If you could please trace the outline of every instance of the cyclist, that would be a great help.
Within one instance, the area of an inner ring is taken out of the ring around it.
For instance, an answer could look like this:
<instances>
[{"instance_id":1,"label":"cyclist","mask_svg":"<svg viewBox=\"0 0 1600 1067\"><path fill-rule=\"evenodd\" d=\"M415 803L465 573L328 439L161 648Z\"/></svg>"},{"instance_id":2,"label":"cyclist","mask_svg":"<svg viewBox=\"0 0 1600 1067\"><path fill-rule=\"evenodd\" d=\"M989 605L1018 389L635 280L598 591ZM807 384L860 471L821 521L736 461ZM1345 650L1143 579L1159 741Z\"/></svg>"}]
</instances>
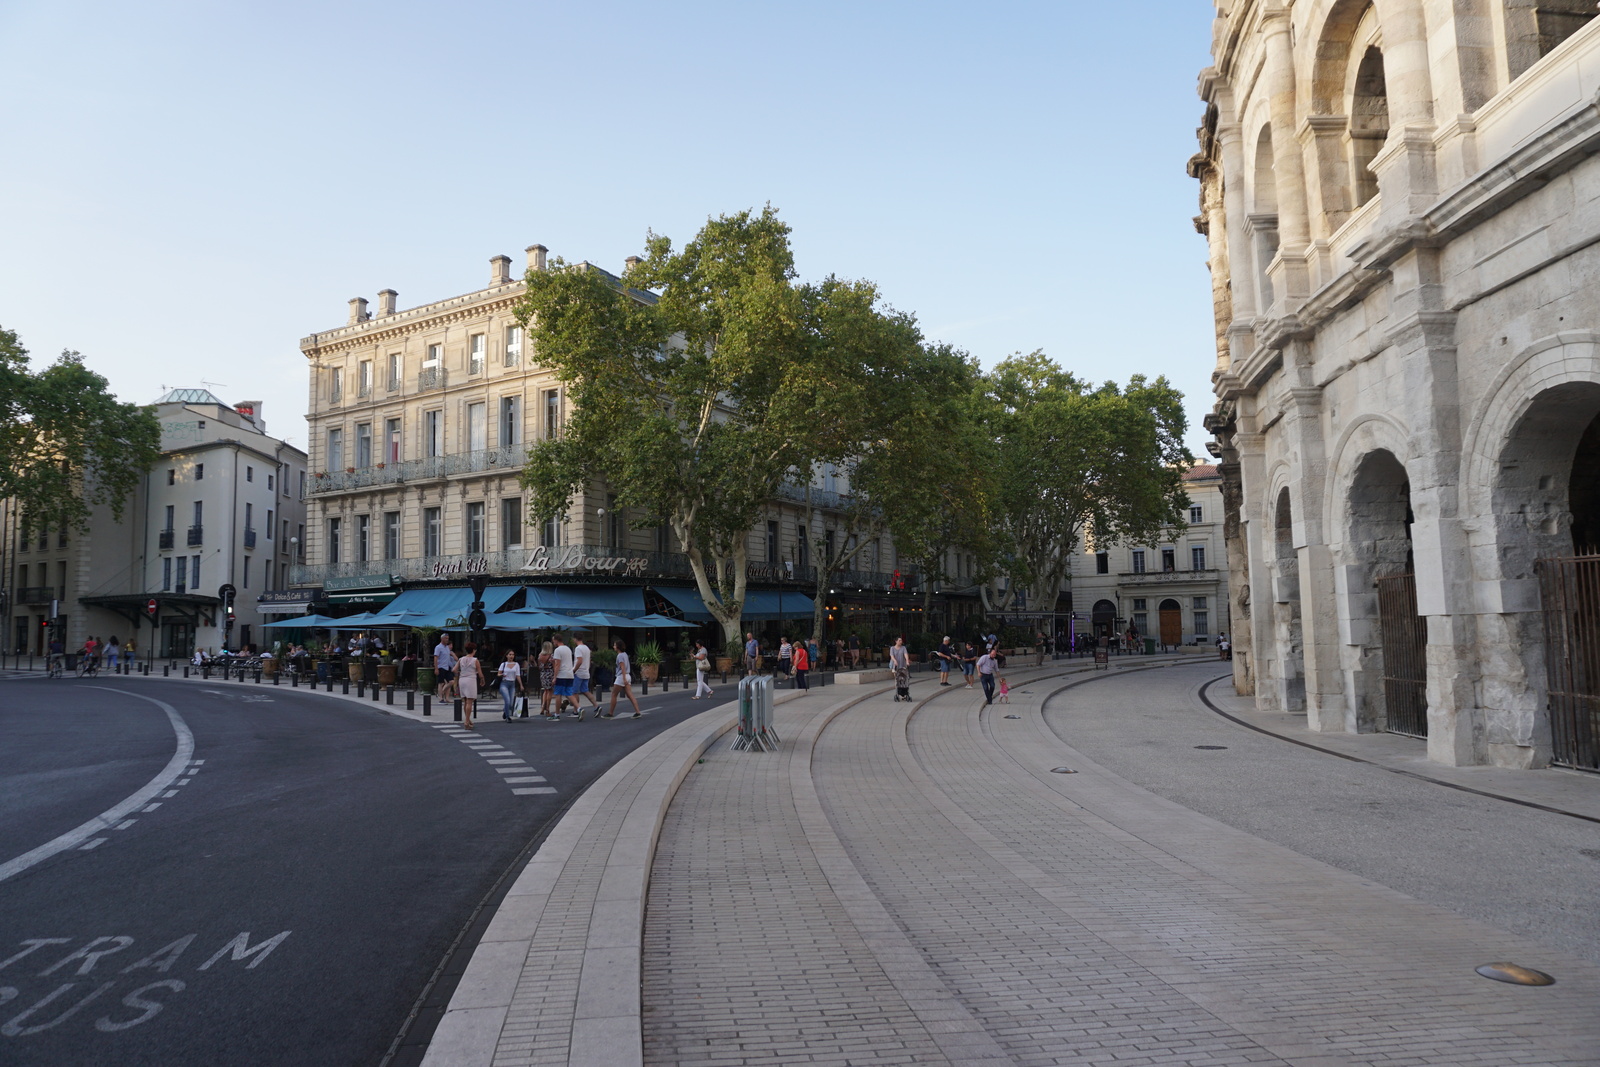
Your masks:
<instances>
[{"instance_id":1,"label":"cyclist","mask_svg":"<svg viewBox=\"0 0 1600 1067\"><path fill-rule=\"evenodd\" d=\"M79 653L78 678L97 675L98 665L98 657L89 647L88 642Z\"/></svg>"}]
</instances>

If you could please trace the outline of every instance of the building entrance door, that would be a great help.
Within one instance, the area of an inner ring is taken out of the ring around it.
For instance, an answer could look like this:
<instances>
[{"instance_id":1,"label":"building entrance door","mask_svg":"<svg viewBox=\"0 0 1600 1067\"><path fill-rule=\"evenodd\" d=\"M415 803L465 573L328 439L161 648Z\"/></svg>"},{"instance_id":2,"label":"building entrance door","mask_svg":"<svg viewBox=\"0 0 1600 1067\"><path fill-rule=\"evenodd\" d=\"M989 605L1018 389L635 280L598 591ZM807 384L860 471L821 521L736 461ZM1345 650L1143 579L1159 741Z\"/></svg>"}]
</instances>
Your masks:
<instances>
[{"instance_id":1,"label":"building entrance door","mask_svg":"<svg viewBox=\"0 0 1600 1067\"><path fill-rule=\"evenodd\" d=\"M1159 606L1160 641L1163 646L1178 646L1182 644L1182 618L1181 607L1177 601L1172 599L1164 599Z\"/></svg>"},{"instance_id":2,"label":"building entrance door","mask_svg":"<svg viewBox=\"0 0 1600 1067\"><path fill-rule=\"evenodd\" d=\"M1536 560L1535 569L1539 579L1544 621L1549 713L1552 727L1552 762L1577 769L1600 771L1600 555Z\"/></svg>"},{"instance_id":3,"label":"building entrance door","mask_svg":"<svg viewBox=\"0 0 1600 1067\"><path fill-rule=\"evenodd\" d=\"M1417 613L1415 578L1413 574L1401 574L1377 579L1387 731L1417 738L1427 738L1426 659L1426 623Z\"/></svg>"},{"instance_id":4,"label":"building entrance door","mask_svg":"<svg viewBox=\"0 0 1600 1067\"><path fill-rule=\"evenodd\" d=\"M163 641L164 647L161 655L170 658L189 658L193 652L193 631L190 623L181 621L168 621L163 623Z\"/></svg>"}]
</instances>

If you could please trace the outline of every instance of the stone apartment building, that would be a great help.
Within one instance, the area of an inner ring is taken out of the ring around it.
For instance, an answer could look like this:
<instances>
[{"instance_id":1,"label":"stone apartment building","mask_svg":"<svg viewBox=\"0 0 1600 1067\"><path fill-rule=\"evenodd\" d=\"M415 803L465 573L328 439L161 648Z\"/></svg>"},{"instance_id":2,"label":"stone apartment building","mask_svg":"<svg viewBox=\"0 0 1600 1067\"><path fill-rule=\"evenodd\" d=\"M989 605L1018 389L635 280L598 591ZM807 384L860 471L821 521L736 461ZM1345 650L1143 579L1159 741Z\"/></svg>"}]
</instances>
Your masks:
<instances>
[{"instance_id":1,"label":"stone apartment building","mask_svg":"<svg viewBox=\"0 0 1600 1067\"><path fill-rule=\"evenodd\" d=\"M429 609L448 600L453 611L468 576L490 576L489 611L538 603L556 610L662 611L699 623L710 619L692 586L687 559L664 524L633 528L640 516L621 507L598 481L571 502L564 516L538 527L529 527L527 495L517 480L531 443L561 435L571 411L561 382L539 363L512 311L524 287L508 256L495 256L484 289L402 310L392 289L379 292L375 312L365 299L352 299L344 325L306 336L300 346L309 367L310 465L305 563L292 572L302 602L337 612L349 606ZM810 619L815 578L811 545L845 536L830 520L849 485L842 471L818 470L809 509L804 489L792 486L772 501L750 535L747 617L752 623ZM894 547L885 537L836 583L840 620L856 601L920 603L914 579L896 588ZM546 270L548 250L538 244L527 249L527 270ZM654 299L649 293L630 291L636 300Z\"/></svg>"},{"instance_id":2,"label":"stone apartment building","mask_svg":"<svg viewBox=\"0 0 1600 1067\"><path fill-rule=\"evenodd\" d=\"M88 532L32 529L8 507L1 521L5 530L4 567L12 619L9 649L40 654L48 647L52 601L66 646L76 650L89 635L135 639L140 650L162 656L188 656L196 647L219 649L229 635L221 591L233 585L234 621L230 643L235 647L261 640L260 624L268 620L257 598L286 588L296 538L304 528L305 453L267 434L259 402L228 405L205 389L174 389L154 405L161 426L160 459L128 502L120 524L106 507L94 510Z\"/></svg>"},{"instance_id":3,"label":"stone apartment building","mask_svg":"<svg viewBox=\"0 0 1600 1067\"><path fill-rule=\"evenodd\" d=\"M1190 499L1185 530L1169 529L1161 541L1148 545L1119 545L1098 549L1090 544L1074 559L1070 574L1075 634L1124 635L1131 624L1142 636L1155 638L1164 645L1214 645L1220 635L1229 631L1228 578L1222 533L1223 506L1221 477L1215 465L1197 465L1184 475L1184 487Z\"/></svg>"},{"instance_id":4,"label":"stone apartment building","mask_svg":"<svg viewBox=\"0 0 1600 1067\"><path fill-rule=\"evenodd\" d=\"M1600 661L1600 561L1586 555L1600 539L1600 59L1600 26L1591 0L1299 0L1218 0L1210 66L1199 79L1206 109L1191 173L1202 183L1199 229L1208 239L1217 328L1215 447L1224 479L1237 686L1265 708L1305 714L1315 731L1392 731L1426 739L1427 758L1445 763L1600 769L1600 683L1587 665Z\"/></svg>"}]
</instances>

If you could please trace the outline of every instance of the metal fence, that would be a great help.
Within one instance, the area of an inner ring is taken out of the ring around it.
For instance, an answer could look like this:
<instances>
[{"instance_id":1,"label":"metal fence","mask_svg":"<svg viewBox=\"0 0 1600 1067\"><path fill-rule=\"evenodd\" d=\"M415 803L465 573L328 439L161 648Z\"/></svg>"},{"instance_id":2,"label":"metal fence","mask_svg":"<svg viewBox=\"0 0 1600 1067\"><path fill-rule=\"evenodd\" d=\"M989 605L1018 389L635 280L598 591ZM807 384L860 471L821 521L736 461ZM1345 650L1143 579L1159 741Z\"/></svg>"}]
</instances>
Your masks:
<instances>
[{"instance_id":1,"label":"metal fence","mask_svg":"<svg viewBox=\"0 0 1600 1067\"><path fill-rule=\"evenodd\" d=\"M1537 560L1535 567L1540 586L1544 625L1549 714L1552 728L1552 762L1581 770L1600 771L1600 555Z\"/></svg>"},{"instance_id":2,"label":"metal fence","mask_svg":"<svg viewBox=\"0 0 1600 1067\"><path fill-rule=\"evenodd\" d=\"M1426 623L1417 613L1415 577L1411 573L1377 579L1380 630L1383 656L1383 678L1388 732L1419 738L1427 737L1426 660Z\"/></svg>"}]
</instances>

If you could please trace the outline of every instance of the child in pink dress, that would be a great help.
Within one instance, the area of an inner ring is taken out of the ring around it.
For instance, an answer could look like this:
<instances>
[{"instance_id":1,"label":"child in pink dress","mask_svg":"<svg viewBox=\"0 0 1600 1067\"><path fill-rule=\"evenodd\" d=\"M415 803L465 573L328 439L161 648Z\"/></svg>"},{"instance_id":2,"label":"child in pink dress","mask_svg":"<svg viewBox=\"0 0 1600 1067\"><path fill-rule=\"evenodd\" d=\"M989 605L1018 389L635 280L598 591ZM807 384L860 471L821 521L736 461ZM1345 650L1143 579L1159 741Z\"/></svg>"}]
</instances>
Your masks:
<instances>
[{"instance_id":1,"label":"child in pink dress","mask_svg":"<svg viewBox=\"0 0 1600 1067\"><path fill-rule=\"evenodd\" d=\"M999 703L1004 703L1009 704L1009 687L1005 677L999 678Z\"/></svg>"}]
</instances>

